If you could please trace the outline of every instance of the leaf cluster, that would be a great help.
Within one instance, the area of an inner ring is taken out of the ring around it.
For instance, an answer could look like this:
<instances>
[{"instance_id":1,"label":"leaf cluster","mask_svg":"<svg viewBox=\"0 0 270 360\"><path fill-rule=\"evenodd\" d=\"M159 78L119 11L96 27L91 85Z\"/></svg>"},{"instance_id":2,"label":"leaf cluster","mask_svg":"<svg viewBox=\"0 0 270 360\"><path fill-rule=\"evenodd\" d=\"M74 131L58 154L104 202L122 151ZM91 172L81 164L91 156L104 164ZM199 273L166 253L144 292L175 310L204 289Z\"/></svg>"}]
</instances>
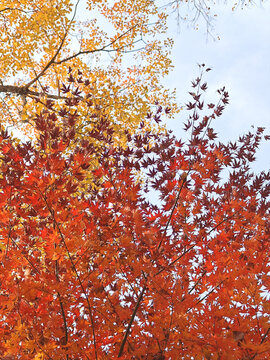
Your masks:
<instances>
[{"instance_id":1,"label":"leaf cluster","mask_svg":"<svg viewBox=\"0 0 270 360\"><path fill-rule=\"evenodd\" d=\"M126 129L127 146L123 147L113 141L115 129L105 117L96 122L87 137L77 137L79 119L74 110L80 100L79 90L73 91L63 108L56 111L51 102L32 119L39 135L36 143L15 141L3 127L0 134L1 173L0 182L0 325L0 358L41 359L185 359L266 359L269 351L269 290L270 172L254 174L250 168L263 137L264 129L260 128L239 138L238 142L225 144L218 141L211 124L213 119L220 116L229 99L225 88L219 90L220 99L217 104L204 105L204 94L208 86L202 80L205 67L201 65L201 75L192 84L191 101L186 105L190 115L185 124L187 140L178 139L169 131L155 133L144 129L145 120L134 133ZM148 118L158 122L170 110L157 103L155 112L148 114ZM65 96L71 93L70 83L62 86ZM156 206L150 198L160 195L160 202Z\"/></svg>"}]
</instances>

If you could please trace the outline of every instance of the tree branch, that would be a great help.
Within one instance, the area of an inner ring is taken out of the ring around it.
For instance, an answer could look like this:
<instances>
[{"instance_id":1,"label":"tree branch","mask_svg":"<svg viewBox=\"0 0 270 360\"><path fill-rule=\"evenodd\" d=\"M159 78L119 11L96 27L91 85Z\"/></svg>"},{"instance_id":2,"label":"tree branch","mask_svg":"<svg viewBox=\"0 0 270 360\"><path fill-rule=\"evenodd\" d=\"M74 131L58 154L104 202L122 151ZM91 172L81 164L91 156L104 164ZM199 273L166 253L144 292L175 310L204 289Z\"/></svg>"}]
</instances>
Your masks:
<instances>
[{"instance_id":1,"label":"tree branch","mask_svg":"<svg viewBox=\"0 0 270 360\"><path fill-rule=\"evenodd\" d=\"M270 327L269 326L266 332L262 338L260 344L264 344L263 343L267 337L270 331ZM255 358L258 354L258 352L257 352L249 359L251 360L255 359Z\"/></svg>"},{"instance_id":2,"label":"tree branch","mask_svg":"<svg viewBox=\"0 0 270 360\"><path fill-rule=\"evenodd\" d=\"M164 267L155 274L154 276L156 276L163 272L165 270L173 265L178 261L186 254L196 246L194 245L193 245L186 250L178 257L166 266Z\"/></svg>"},{"instance_id":3,"label":"tree branch","mask_svg":"<svg viewBox=\"0 0 270 360\"><path fill-rule=\"evenodd\" d=\"M223 282L222 280L218 285L217 285L204 296L199 300L192 306L187 310L187 313L191 310L197 305L207 298L210 294L214 292Z\"/></svg>"},{"instance_id":4,"label":"tree branch","mask_svg":"<svg viewBox=\"0 0 270 360\"><path fill-rule=\"evenodd\" d=\"M158 248L158 251L161 246L165 235L171 220L176 207L180 197L181 192L186 181L186 177L187 177L185 173L182 174L185 176L183 176L181 185L179 190L174 204L172 209L168 220L166 226L164 230L163 235L160 241L157 250Z\"/></svg>"},{"instance_id":5,"label":"tree branch","mask_svg":"<svg viewBox=\"0 0 270 360\"><path fill-rule=\"evenodd\" d=\"M33 13L35 12L35 10L31 10L27 11L19 8L15 8L7 7L5 8L0 10L0 13L7 11L17 11L22 12L26 14Z\"/></svg>"},{"instance_id":6,"label":"tree branch","mask_svg":"<svg viewBox=\"0 0 270 360\"><path fill-rule=\"evenodd\" d=\"M78 0L75 6L74 14L67 27L63 37L58 48L55 53L51 59L43 69L35 78L25 85L26 88L28 88L36 82L40 77L44 75L44 74L53 63L55 63L55 60L62 48L66 39L72 23L76 15L78 5L80 1L81 0Z\"/></svg>"},{"instance_id":7,"label":"tree branch","mask_svg":"<svg viewBox=\"0 0 270 360\"><path fill-rule=\"evenodd\" d=\"M139 306L142 300L144 293L146 289L146 285L144 285L142 290L138 299L135 307L130 320L127 328L123 339L122 341L118 355L118 358L122 356L123 351L132 325L137 312L139 308Z\"/></svg>"},{"instance_id":8,"label":"tree branch","mask_svg":"<svg viewBox=\"0 0 270 360\"><path fill-rule=\"evenodd\" d=\"M34 96L39 98L40 97L43 95L42 93L30 90L29 88L25 86L5 85L1 84L3 85L0 85L0 93L9 93L24 96ZM49 99L58 100L62 99L63 100L68 99L65 97L52 94L45 94L47 93L43 94Z\"/></svg>"},{"instance_id":9,"label":"tree branch","mask_svg":"<svg viewBox=\"0 0 270 360\"><path fill-rule=\"evenodd\" d=\"M92 329L93 340L95 352L95 359L98 360L97 351L96 339L94 321L92 310L92 306L90 304L89 298L82 283L80 276L74 263L68 248L63 234L57 221L55 217L54 212L49 205L47 201L46 196L45 198L41 192L40 193L53 219L55 225L65 248L69 259L71 263L73 270L74 271L80 286L86 299L89 311L89 313Z\"/></svg>"},{"instance_id":10,"label":"tree branch","mask_svg":"<svg viewBox=\"0 0 270 360\"><path fill-rule=\"evenodd\" d=\"M58 65L62 63L66 62L73 59L74 58L79 56L82 55L104 51L109 52L118 51L122 48L128 46L130 46L139 41L137 41L131 44L128 44L118 49L106 49L111 46L116 42L126 35L129 32L139 25L137 23L122 34L114 40L108 44L104 45L103 47L91 50L78 51L78 52L70 56L58 61L53 62Z\"/></svg>"},{"instance_id":11,"label":"tree branch","mask_svg":"<svg viewBox=\"0 0 270 360\"><path fill-rule=\"evenodd\" d=\"M22 255L27 261L37 274L40 274L40 272L32 262L28 258L26 255L23 255L22 251L18 244L16 244L16 242L12 239L11 238L13 245L14 245L21 251Z\"/></svg>"}]
</instances>

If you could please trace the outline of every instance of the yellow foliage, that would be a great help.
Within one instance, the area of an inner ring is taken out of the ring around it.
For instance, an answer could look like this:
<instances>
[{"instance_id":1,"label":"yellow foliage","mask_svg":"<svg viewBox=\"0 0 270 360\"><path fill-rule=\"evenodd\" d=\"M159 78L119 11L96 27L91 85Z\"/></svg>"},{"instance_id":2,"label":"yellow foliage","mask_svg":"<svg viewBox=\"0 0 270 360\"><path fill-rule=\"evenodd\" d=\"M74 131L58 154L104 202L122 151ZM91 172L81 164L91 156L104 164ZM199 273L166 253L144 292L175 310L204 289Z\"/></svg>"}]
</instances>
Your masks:
<instances>
[{"instance_id":1,"label":"yellow foliage","mask_svg":"<svg viewBox=\"0 0 270 360\"><path fill-rule=\"evenodd\" d=\"M41 105L36 103L35 98L50 99L56 102L55 107L57 111L67 96L61 92L62 83L67 83L68 69L81 71L83 77L89 79L91 85L92 113L98 106L103 109L106 116L114 126L121 144L123 129L135 130L137 126L157 99L161 105L171 106L173 114L177 109L174 100L174 94L164 90L160 84L160 79L171 69L170 52L173 41L165 37L167 16L153 1L143 0L91 0L87 2L67 0L2 0L0 7L0 104L3 123L15 126L31 137L32 119L35 113L40 111ZM89 109L82 106L80 112L81 127L85 133L91 129Z\"/></svg>"}]
</instances>

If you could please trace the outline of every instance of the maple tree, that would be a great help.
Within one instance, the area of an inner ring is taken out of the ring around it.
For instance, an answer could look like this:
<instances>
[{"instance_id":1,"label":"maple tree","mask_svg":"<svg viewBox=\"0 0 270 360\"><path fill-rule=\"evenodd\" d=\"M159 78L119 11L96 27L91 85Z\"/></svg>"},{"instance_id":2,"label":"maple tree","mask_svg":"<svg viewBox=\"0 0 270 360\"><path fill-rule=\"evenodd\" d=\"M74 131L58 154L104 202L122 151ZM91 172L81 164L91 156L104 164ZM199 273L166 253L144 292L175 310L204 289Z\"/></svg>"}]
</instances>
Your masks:
<instances>
[{"instance_id":1,"label":"maple tree","mask_svg":"<svg viewBox=\"0 0 270 360\"><path fill-rule=\"evenodd\" d=\"M208 86L203 80L203 73L208 70L202 64L200 76L192 83L191 101L186 105L190 115L185 123L186 141L179 140L169 131L159 132L143 131L146 122L142 120L134 134L126 128L127 146L123 148L113 142L114 128L106 116L94 124L87 138L74 136L80 127L75 111L81 99L76 95L71 95L72 102L56 110L51 102L32 119L39 135L36 143L17 141L2 127L0 137L0 267L0 359L197 359L267 359L269 352L269 292L270 172L252 173L251 166L262 138L269 139L262 128L240 137L237 142L220 143L211 122L221 116L228 99L228 94L224 88L219 90L220 99L217 104L205 103L204 94ZM156 110L148 114L148 121L157 122L170 110L156 103ZM158 195L160 199L157 206L149 199ZM90 172L92 177L91 182L83 182Z\"/></svg>"}]
</instances>

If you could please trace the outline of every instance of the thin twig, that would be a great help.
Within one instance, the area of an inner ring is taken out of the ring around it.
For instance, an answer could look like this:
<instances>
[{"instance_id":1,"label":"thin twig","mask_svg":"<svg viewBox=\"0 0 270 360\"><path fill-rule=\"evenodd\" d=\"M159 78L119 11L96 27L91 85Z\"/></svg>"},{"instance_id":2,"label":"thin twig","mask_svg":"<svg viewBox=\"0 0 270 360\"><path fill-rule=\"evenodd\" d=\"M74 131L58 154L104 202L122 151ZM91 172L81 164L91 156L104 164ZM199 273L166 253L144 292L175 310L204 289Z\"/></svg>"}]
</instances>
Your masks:
<instances>
[{"instance_id":1,"label":"thin twig","mask_svg":"<svg viewBox=\"0 0 270 360\"><path fill-rule=\"evenodd\" d=\"M130 46L139 41L137 41L131 44L123 45L122 47L115 49L106 49L109 47L119 40L136 27L138 26L138 23L136 24L130 28L125 32L115 39L109 43L100 48L95 49L91 50L87 50L81 51L81 50L74 54L61 60L53 62L58 65L64 62L66 62L72 59L81 55L85 55L89 54L103 51L108 52L115 52L125 47Z\"/></svg>"},{"instance_id":2,"label":"thin twig","mask_svg":"<svg viewBox=\"0 0 270 360\"><path fill-rule=\"evenodd\" d=\"M195 245L192 245L191 247L186 250L178 257L166 266L164 267L155 274L154 276L156 276L163 272L165 270L173 265L178 261L187 253L195 247Z\"/></svg>"},{"instance_id":3,"label":"thin twig","mask_svg":"<svg viewBox=\"0 0 270 360\"><path fill-rule=\"evenodd\" d=\"M163 235L160 241L157 249L159 250L163 241L167 230L171 220L176 207L180 197L181 192L186 181L186 175L182 180L182 182L179 190L174 204L172 209L168 220L166 226L164 230Z\"/></svg>"},{"instance_id":4,"label":"thin twig","mask_svg":"<svg viewBox=\"0 0 270 360\"><path fill-rule=\"evenodd\" d=\"M197 305L207 298L210 294L214 292L223 282L222 280L218 285L217 285L204 296L199 300L191 307L187 310L187 313L191 310Z\"/></svg>"},{"instance_id":5,"label":"thin twig","mask_svg":"<svg viewBox=\"0 0 270 360\"><path fill-rule=\"evenodd\" d=\"M269 326L266 332L261 340L260 344L262 344L264 342L270 331L270 327ZM248 360L252 360L255 359L255 358L258 354L258 352L257 352Z\"/></svg>"},{"instance_id":6,"label":"thin twig","mask_svg":"<svg viewBox=\"0 0 270 360\"><path fill-rule=\"evenodd\" d=\"M63 46L66 39L71 26L74 19L76 15L77 9L78 3L79 5L80 0L78 0L75 6L75 8L73 16L69 23L62 39L58 48L55 53L51 59L43 69L35 78L25 85L25 86L27 89L37 81L40 77L44 75L44 74L53 63L55 63L55 60L60 52Z\"/></svg>"},{"instance_id":7,"label":"thin twig","mask_svg":"<svg viewBox=\"0 0 270 360\"><path fill-rule=\"evenodd\" d=\"M40 272L36 267L31 261L32 260L29 260L27 256L22 254L23 258L24 257L30 265L35 271L36 273L40 274ZM21 252L22 253L22 251L19 246L20 245L16 244L16 243L12 238L12 242Z\"/></svg>"},{"instance_id":8,"label":"thin twig","mask_svg":"<svg viewBox=\"0 0 270 360\"><path fill-rule=\"evenodd\" d=\"M144 293L146 289L146 285L144 285L142 290L138 299L135 307L130 320L128 326L126 330L125 335L122 341L118 355L118 358L121 357L123 352L124 348L126 342L132 325L137 312L139 308L139 306L142 300Z\"/></svg>"}]
</instances>

